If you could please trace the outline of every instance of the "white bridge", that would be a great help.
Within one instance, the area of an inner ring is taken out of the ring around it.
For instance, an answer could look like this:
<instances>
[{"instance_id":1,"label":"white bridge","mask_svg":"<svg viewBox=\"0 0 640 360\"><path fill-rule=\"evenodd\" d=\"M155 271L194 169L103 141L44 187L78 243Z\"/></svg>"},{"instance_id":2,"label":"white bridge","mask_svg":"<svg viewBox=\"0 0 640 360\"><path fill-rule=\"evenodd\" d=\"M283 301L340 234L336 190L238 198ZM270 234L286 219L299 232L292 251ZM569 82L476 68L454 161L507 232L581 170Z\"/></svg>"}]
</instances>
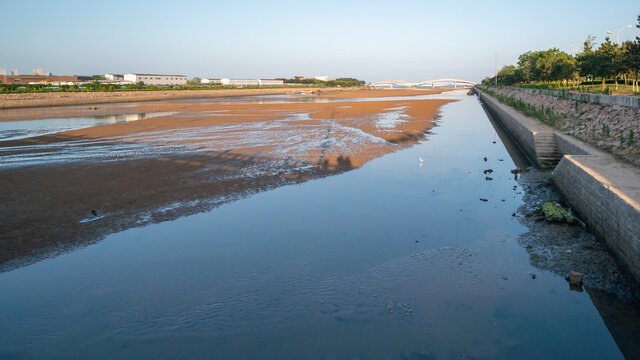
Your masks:
<instances>
[{"instance_id":1,"label":"white bridge","mask_svg":"<svg viewBox=\"0 0 640 360\"><path fill-rule=\"evenodd\" d=\"M370 86L375 87L386 87L401 86L410 88L417 87L431 87L431 88L448 86L453 85L454 89L459 85L465 87L477 85L477 83L471 81L459 79L436 79L432 80L418 82L409 82L401 80L386 80L375 82L370 84Z\"/></svg>"}]
</instances>

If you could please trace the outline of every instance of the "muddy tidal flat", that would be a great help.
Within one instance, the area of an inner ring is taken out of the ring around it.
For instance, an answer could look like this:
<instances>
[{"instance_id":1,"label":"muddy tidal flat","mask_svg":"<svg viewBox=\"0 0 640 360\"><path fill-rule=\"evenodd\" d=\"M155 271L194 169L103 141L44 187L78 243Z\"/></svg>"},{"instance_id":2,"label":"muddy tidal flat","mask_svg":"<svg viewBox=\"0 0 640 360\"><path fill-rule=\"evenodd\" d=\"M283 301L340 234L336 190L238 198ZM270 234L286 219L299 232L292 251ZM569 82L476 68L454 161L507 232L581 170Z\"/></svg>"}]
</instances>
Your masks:
<instances>
[{"instance_id":1,"label":"muddy tidal flat","mask_svg":"<svg viewBox=\"0 0 640 360\"><path fill-rule=\"evenodd\" d=\"M4 220L0 227L3 238L0 268L10 269L19 264L66 251L78 244L93 242L111 232L209 209L221 203L259 191L291 183L296 183L360 167L368 161L418 143L434 125L440 107L453 99L418 99L414 96L442 92L442 90L408 91L413 97L392 98L408 92L383 90L333 91L341 101L332 101L328 93L321 96L268 96L219 99L193 99L86 107L82 106L41 109L16 109L0 114L0 129L4 126L4 137L0 144L0 179L4 187L0 202ZM93 211L101 214L100 222L78 222ZM345 98L346 93L357 97Z\"/></svg>"},{"instance_id":2,"label":"muddy tidal flat","mask_svg":"<svg viewBox=\"0 0 640 360\"><path fill-rule=\"evenodd\" d=\"M385 359L631 359L640 357L640 286L585 226L545 222L539 210L546 201L563 202L544 173L535 169L466 89L374 90L352 89L318 94L291 94L183 99L0 110L0 359L136 358ZM565 277L571 270L585 274L583 286L570 286Z\"/></svg>"}]
</instances>

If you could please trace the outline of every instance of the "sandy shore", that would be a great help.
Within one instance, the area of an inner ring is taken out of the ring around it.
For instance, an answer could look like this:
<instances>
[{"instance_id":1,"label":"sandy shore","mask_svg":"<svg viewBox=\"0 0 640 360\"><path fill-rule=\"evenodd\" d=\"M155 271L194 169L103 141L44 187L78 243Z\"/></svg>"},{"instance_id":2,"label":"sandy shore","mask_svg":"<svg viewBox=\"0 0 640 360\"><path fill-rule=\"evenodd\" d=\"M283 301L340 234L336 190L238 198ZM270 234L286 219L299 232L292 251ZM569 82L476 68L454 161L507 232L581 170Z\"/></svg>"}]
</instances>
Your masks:
<instances>
[{"instance_id":1,"label":"sandy shore","mask_svg":"<svg viewBox=\"0 0 640 360\"><path fill-rule=\"evenodd\" d=\"M106 92L59 92L37 93L0 94L0 109L6 109L34 107L86 105L130 102L153 101L173 99L230 97L243 96L290 94L311 94L317 92L317 89L303 88L267 88L263 89L196 90L150 91L128 91Z\"/></svg>"},{"instance_id":2,"label":"sandy shore","mask_svg":"<svg viewBox=\"0 0 640 360\"><path fill-rule=\"evenodd\" d=\"M439 93L451 89L378 89L374 90L358 87L356 88L330 88L326 89L310 88L274 88L252 89L206 90L145 91L91 92L61 92L6 94L0 94L0 109L10 109L61 106L87 105L166 100L175 99L232 97L267 95L298 94L316 94L322 97L375 97L419 95Z\"/></svg>"},{"instance_id":3,"label":"sandy shore","mask_svg":"<svg viewBox=\"0 0 640 360\"><path fill-rule=\"evenodd\" d=\"M413 96L436 94L453 90L449 88L419 89L417 88L408 88L404 89L396 88L365 89L361 88L349 88L347 89L335 89L325 92L319 92L317 96L324 98L363 98L386 97ZM460 90L467 88L456 88Z\"/></svg>"},{"instance_id":4,"label":"sandy shore","mask_svg":"<svg viewBox=\"0 0 640 360\"><path fill-rule=\"evenodd\" d=\"M354 169L375 158L411 146L424 139L435 123L440 107L452 100L400 99L357 101L350 99L326 102L293 101L282 103L249 101L227 102L176 100L138 103L122 109L115 107L108 111L166 112L171 115L129 122L99 126L18 140L0 142L0 154L5 165L0 167L0 183L4 184L0 197L0 237L4 240L0 246L0 271L5 271L98 241L110 233L212 209L220 204L283 185L297 183ZM94 210L105 217L90 222L80 222ZM363 97L376 97L380 90L368 92L350 92ZM63 109L76 114L87 109ZM17 165L5 166L15 159Z\"/></svg>"}]
</instances>

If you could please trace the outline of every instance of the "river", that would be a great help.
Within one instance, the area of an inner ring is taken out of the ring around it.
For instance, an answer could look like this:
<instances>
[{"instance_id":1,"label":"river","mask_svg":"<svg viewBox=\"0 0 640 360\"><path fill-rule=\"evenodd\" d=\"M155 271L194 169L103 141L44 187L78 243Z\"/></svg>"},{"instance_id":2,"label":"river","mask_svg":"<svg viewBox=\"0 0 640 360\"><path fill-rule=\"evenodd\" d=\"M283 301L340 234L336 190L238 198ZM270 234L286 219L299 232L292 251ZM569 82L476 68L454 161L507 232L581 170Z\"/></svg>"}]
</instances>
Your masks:
<instances>
[{"instance_id":1,"label":"river","mask_svg":"<svg viewBox=\"0 0 640 360\"><path fill-rule=\"evenodd\" d=\"M252 194L200 213L109 234L94 244L0 274L0 358L68 358L339 359L542 359L617 359L637 355L638 321L620 329L617 319L639 315L637 298L621 299L604 285L601 289L571 289L561 272L532 258L532 246L522 242L533 231L544 237L563 236L590 240L593 236L581 228L526 220L529 197L558 196L534 168L516 179L510 170L529 164L491 122L477 98L460 92L440 96L459 100L444 105L436 127L418 145L382 156L350 171ZM633 287L625 283L613 283L614 287ZM610 299L605 310L601 299Z\"/></svg>"}]
</instances>

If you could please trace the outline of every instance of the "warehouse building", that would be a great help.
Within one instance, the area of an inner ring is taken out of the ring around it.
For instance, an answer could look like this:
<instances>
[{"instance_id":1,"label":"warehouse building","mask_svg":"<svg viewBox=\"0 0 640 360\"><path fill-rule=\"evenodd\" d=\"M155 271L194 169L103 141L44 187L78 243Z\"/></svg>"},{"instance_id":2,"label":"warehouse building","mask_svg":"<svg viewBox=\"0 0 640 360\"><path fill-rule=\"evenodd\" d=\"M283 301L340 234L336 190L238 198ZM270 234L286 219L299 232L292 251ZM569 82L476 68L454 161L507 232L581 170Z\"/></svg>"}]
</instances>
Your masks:
<instances>
[{"instance_id":1,"label":"warehouse building","mask_svg":"<svg viewBox=\"0 0 640 360\"><path fill-rule=\"evenodd\" d=\"M109 81L124 81L124 75L120 74L104 74L104 78Z\"/></svg>"},{"instance_id":2,"label":"warehouse building","mask_svg":"<svg viewBox=\"0 0 640 360\"><path fill-rule=\"evenodd\" d=\"M124 74L124 81L129 81L134 83L141 82L147 85L185 85L187 82L187 77L184 75L175 75L153 74Z\"/></svg>"},{"instance_id":3,"label":"warehouse building","mask_svg":"<svg viewBox=\"0 0 640 360\"><path fill-rule=\"evenodd\" d=\"M38 75L20 75L16 76L12 75L0 75L0 84L42 84L65 85L69 85L84 81L81 77L75 76L60 76Z\"/></svg>"},{"instance_id":4,"label":"warehouse building","mask_svg":"<svg viewBox=\"0 0 640 360\"><path fill-rule=\"evenodd\" d=\"M242 86L281 86L285 83L283 79L227 79L229 78L216 79L206 78L201 80L202 84L232 86L244 87Z\"/></svg>"}]
</instances>

